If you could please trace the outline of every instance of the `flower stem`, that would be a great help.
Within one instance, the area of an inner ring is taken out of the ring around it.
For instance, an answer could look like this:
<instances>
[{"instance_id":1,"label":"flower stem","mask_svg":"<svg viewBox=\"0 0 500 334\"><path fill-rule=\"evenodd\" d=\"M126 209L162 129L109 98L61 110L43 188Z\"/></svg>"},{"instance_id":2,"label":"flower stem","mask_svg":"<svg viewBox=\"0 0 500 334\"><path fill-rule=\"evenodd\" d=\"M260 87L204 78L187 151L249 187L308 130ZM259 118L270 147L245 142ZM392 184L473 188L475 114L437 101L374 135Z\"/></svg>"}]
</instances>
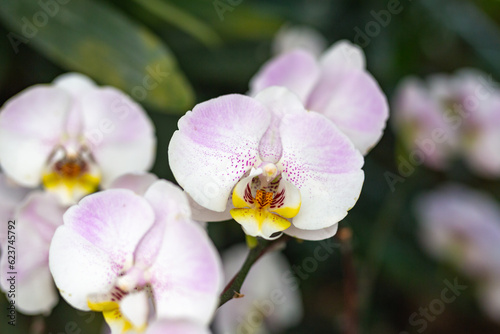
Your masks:
<instances>
[{"instance_id":1,"label":"flower stem","mask_svg":"<svg viewBox=\"0 0 500 334\"><path fill-rule=\"evenodd\" d=\"M251 249L250 249L246 259L239 271L225 287L220 297L219 307L226 303L228 301L234 298L239 298L243 296L239 293L243 284L251 268L256 262L264 254L277 248L288 241L290 237L286 236L283 236L275 240L271 241L259 238L257 240L257 244Z\"/></svg>"},{"instance_id":2,"label":"flower stem","mask_svg":"<svg viewBox=\"0 0 500 334\"><path fill-rule=\"evenodd\" d=\"M351 243L352 233L351 229L347 227L343 227L339 232L336 237L340 240L341 244L342 261L342 265L344 273L344 296L345 304L344 319L343 334L355 334L359 333L359 306L358 302L357 279L356 270L354 266L354 262Z\"/></svg>"}]
</instances>

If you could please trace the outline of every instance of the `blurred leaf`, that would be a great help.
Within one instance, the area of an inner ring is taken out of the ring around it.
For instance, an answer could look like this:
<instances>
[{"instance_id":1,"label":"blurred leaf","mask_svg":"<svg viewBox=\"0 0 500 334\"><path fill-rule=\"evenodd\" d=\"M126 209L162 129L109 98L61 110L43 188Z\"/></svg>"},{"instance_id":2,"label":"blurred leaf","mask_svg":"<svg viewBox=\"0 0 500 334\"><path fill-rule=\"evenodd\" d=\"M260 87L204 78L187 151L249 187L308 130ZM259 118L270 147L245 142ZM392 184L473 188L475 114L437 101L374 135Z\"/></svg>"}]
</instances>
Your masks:
<instances>
[{"instance_id":1,"label":"blurred leaf","mask_svg":"<svg viewBox=\"0 0 500 334\"><path fill-rule=\"evenodd\" d=\"M171 4L161 0L133 0L154 15L188 33L195 37L208 46L213 46L221 43L220 37L206 24L195 17Z\"/></svg>"},{"instance_id":2,"label":"blurred leaf","mask_svg":"<svg viewBox=\"0 0 500 334\"><path fill-rule=\"evenodd\" d=\"M193 0L189 1L181 0L169 0L174 3L179 7L192 13L196 13L197 17L201 17L212 26L213 29L221 36L227 39L243 40L272 39L284 21L281 16L269 7L269 3L248 2L241 0L228 1L222 0Z\"/></svg>"},{"instance_id":3,"label":"blurred leaf","mask_svg":"<svg viewBox=\"0 0 500 334\"><path fill-rule=\"evenodd\" d=\"M111 6L91 0L83 1L36 2L27 0L12 1L8 0L0 0L0 17L8 27L15 31L7 34L15 53L19 52L19 46L23 43L28 43L64 68L84 73L104 84L115 86L129 93L136 99L158 110L169 112L183 112L192 106L194 97L191 86L177 67L176 60L168 48L153 34L145 28L131 21Z\"/></svg>"}]
</instances>

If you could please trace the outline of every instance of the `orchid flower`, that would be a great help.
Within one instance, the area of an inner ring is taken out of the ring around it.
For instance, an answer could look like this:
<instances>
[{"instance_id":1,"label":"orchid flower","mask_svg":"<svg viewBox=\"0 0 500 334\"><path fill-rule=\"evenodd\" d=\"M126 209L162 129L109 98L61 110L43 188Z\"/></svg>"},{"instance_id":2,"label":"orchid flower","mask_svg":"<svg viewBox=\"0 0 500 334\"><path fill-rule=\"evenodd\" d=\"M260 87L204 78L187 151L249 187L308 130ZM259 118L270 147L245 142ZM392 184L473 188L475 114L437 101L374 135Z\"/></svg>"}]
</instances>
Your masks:
<instances>
[{"instance_id":1,"label":"orchid flower","mask_svg":"<svg viewBox=\"0 0 500 334\"><path fill-rule=\"evenodd\" d=\"M318 60L310 51L298 49L280 55L268 61L250 81L250 95L254 96L267 87L276 86L286 87L298 96L307 110L315 111L322 114L335 123L337 127L349 137L362 154L366 155L382 136L388 116L388 107L386 99L378 84L365 68L365 58L362 50L346 41L339 41L326 50Z\"/></svg>"},{"instance_id":2,"label":"orchid flower","mask_svg":"<svg viewBox=\"0 0 500 334\"><path fill-rule=\"evenodd\" d=\"M324 116L315 112L307 112L298 98L285 88L273 87L262 92L255 98L236 94L222 96L199 104L179 120L179 130L174 133L169 146L169 163L176 180L199 206L221 213L220 219L227 219L231 216L241 225L246 234L271 239L278 237L282 231L293 236L305 239L315 240L327 238L335 234L339 222L355 204L360 193L364 178L362 169L363 157L346 135Z\"/></svg>"},{"instance_id":3,"label":"orchid flower","mask_svg":"<svg viewBox=\"0 0 500 334\"><path fill-rule=\"evenodd\" d=\"M218 310L214 321L216 333L221 334L244 333L271 333L282 332L286 329L298 324L302 317L302 302L299 292L295 286L286 285L282 275L291 271L290 266L284 256L278 252L273 252L263 257L253 266L242 287L242 297L225 304ZM225 277L230 278L234 276L244 262L248 251L247 245L235 245L222 254Z\"/></svg>"},{"instance_id":4,"label":"orchid flower","mask_svg":"<svg viewBox=\"0 0 500 334\"><path fill-rule=\"evenodd\" d=\"M152 179L140 180L134 177L123 176L121 182L135 184L137 193L127 189L110 189L87 196L65 213L63 226L58 228L52 241L49 257L50 268L56 284L64 299L76 309L100 311L111 328L112 333L134 333L146 330L148 323L157 320L184 320L203 327L207 326L217 305L222 281L221 264L216 250L202 227L191 220L189 205L185 194L178 188L164 180L156 181L141 195L144 184L151 183Z\"/></svg>"},{"instance_id":5,"label":"orchid flower","mask_svg":"<svg viewBox=\"0 0 500 334\"><path fill-rule=\"evenodd\" d=\"M440 170L447 169L452 160L458 157L463 157L469 166L477 173L485 177L500 177L500 154L497 149L500 144L500 135L498 131L500 124L500 90L489 76L476 70L461 70L453 75L436 74L430 77L425 81L411 77L402 81L398 88L394 98L393 107L394 111L393 126L407 149L418 153L424 158L423 163L429 167Z\"/></svg>"},{"instance_id":6,"label":"orchid flower","mask_svg":"<svg viewBox=\"0 0 500 334\"><path fill-rule=\"evenodd\" d=\"M11 236L11 244L6 240L2 242L0 265L1 271L1 287L8 297L10 289L10 283L7 279L13 275L9 272L15 272L16 289L15 296L16 308L21 312L28 315L41 314L48 314L57 303L59 299L49 269L49 249L51 240L56 228L62 225L62 218L66 208L60 204L56 196L47 192L33 191L14 209L9 219L15 221ZM16 259L12 264L10 259ZM15 256L9 258L9 254Z\"/></svg>"},{"instance_id":7,"label":"orchid flower","mask_svg":"<svg viewBox=\"0 0 500 334\"><path fill-rule=\"evenodd\" d=\"M11 178L22 186L34 188L42 184L46 190L58 194L63 204L72 204L85 195L94 192L100 185L107 186L114 178L127 172L148 170L151 166L155 155L155 141L153 125L142 108L119 90L111 87L98 87L88 78L82 75L73 73L58 77L51 85L37 85L26 89L6 102L0 113L0 159L3 170Z\"/></svg>"},{"instance_id":8,"label":"orchid flower","mask_svg":"<svg viewBox=\"0 0 500 334\"><path fill-rule=\"evenodd\" d=\"M472 279L478 281L478 293L481 304L486 313L496 320L500 321L500 277L500 205L487 194L456 185L447 185L441 189L423 196L418 200L416 207L417 217L420 223L421 228L420 232L422 243L426 250L437 259L453 263Z\"/></svg>"}]
</instances>

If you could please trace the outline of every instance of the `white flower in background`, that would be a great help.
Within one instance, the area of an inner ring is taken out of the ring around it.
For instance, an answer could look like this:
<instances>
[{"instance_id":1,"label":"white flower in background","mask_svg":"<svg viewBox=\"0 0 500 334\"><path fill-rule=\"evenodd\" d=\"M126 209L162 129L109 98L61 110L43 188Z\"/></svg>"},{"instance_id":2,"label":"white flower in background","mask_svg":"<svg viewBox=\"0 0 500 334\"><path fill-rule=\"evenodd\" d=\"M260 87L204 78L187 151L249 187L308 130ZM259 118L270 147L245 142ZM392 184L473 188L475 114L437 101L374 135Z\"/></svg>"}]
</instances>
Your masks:
<instances>
[{"instance_id":1,"label":"white flower in background","mask_svg":"<svg viewBox=\"0 0 500 334\"><path fill-rule=\"evenodd\" d=\"M462 157L475 172L484 177L500 177L500 152L497 148L500 144L500 90L495 82L491 82L491 77L477 70L463 69L452 75L437 74L429 77L425 82L414 77L406 78L399 86L395 95L393 105L394 112L393 126L408 150L419 151L424 158L424 164L435 169L442 170L447 169L454 158Z\"/></svg>"},{"instance_id":2,"label":"white flower in background","mask_svg":"<svg viewBox=\"0 0 500 334\"><path fill-rule=\"evenodd\" d=\"M56 196L47 192L33 191L14 209L10 219L15 219L15 229L12 229L13 242L9 243L6 238L1 244L0 275L0 284L2 291L9 295L10 283L7 279L11 276L7 272L16 272L15 279L16 286L14 299L17 310L27 315L42 314L48 314L57 303L59 299L49 268L49 249L51 240L56 228L62 225L62 218L66 208L60 204ZM15 255L14 265L10 262L13 258L8 255ZM15 249L14 254L8 251ZM7 221L4 228L7 229Z\"/></svg>"},{"instance_id":3,"label":"white flower in background","mask_svg":"<svg viewBox=\"0 0 500 334\"><path fill-rule=\"evenodd\" d=\"M300 323L302 316L302 303L299 290L283 283L283 274L291 270L285 257L280 252L272 252L260 258L251 269L242 287L241 292L245 297L234 299L220 307L215 317L215 334L260 334L281 332ZM225 251L222 257L226 280L230 280L238 271L243 263L248 252L246 245L236 245Z\"/></svg>"},{"instance_id":4,"label":"white flower in background","mask_svg":"<svg viewBox=\"0 0 500 334\"><path fill-rule=\"evenodd\" d=\"M302 49L306 50L316 57L319 57L321 53L326 49L327 42L323 36L316 30L308 26L297 26L285 25L280 28L273 41L272 48L274 56L290 52L296 49Z\"/></svg>"},{"instance_id":5,"label":"white flower in background","mask_svg":"<svg viewBox=\"0 0 500 334\"><path fill-rule=\"evenodd\" d=\"M271 239L278 237L283 232L304 239L317 240L330 237L335 234L338 222L344 218L357 201L364 179L364 174L361 168L365 160L349 139L331 122L321 114L306 111L297 97L285 88L272 87L263 91L255 98L236 94L222 96L199 104L179 120L179 130L174 133L169 146L169 164L177 181L198 205L210 210L222 213L220 219L227 219L231 216L241 225L246 234Z\"/></svg>"},{"instance_id":6,"label":"white flower in background","mask_svg":"<svg viewBox=\"0 0 500 334\"><path fill-rule=\"evenodd\" d=\"M7 225L9 220L15 220L14 213L16 208L23 200L29 193L31 189L19 186L7 178L6 175L0 172L0 223L2 227L0 231L0 246L3 245L4 241L7 237Z\"/></svg>"},{"instance_id":7,"label":"white flower in background","mask_svg":"<svg viewBox=\"0 0 500 334\"><path fill-rule=\"evenodd\" d=\"M354 144L363 155L367 154L381 138L388 118L388 106L386 98L378 84L365 67L365 57L363 51L358 47L346 41L339 41L331 46L317 60L313 53L307 50L296 49L278 56L268 61L250 81L250 95L255 96L264 89L273 86L284 86L297 95L307 110L318 112L333 122Z\"/></svg>"},{"instance_id":8,"label":"white flower in background","mask_svg":"<svg viewBox=\"0 0 500 334\"><path fill-rule=\"evenodd\" d=\"M202 227L191 220L187 198L180 189L163 180L155 182L141 195L146 185L154 181L154 177L145 174L143 181L137 176L123 176L115 183L131 185L137 193L127 189L111 189L87 196L64 214L64 225L57 229L50 248L49 264L55 282L62 295L70 305L81 310L92 310L102 312L113 333L132 333L144 331L149 323L159 320L184 320L204 329L210 321L217 305L222 282L221 264L216 250Z\"/></svg>"},{"instance_id":9,"label":"white flower in background","mask_svg":"<svg viewBox=\"0 0 500 334\"><path fill-rule=\"evenodd\" d=\"M52 84L29 87L7 101L0 111L0 159L2 168L7 176L23 186L35 188L42 184L46 190L55 193L60 197L63 204L72 204L85 195L97 190L100 185L107 186L114 178L128 172L144 171L150 168L154 160L156 141L152 123L143 109L122 92L112 87L98 87L88 78L82 75L72 73L58 77Z\"/></svg>"},{"instance_id":10,"label":"white flower in background","mask_svg":"<svg viewBox=\"0 0 500 334\"><path fill-rule=\"evenodd\" d=\"M421 228L420 234L423 246L437 259L450 262L459 268L472 279L477 281L481 301L484 309L493 319L500 320L500 205L487 194L468 189L464 186L448 185L434 192L422 196L417 202L415 209Z\"/></svg>"}]
</instances>

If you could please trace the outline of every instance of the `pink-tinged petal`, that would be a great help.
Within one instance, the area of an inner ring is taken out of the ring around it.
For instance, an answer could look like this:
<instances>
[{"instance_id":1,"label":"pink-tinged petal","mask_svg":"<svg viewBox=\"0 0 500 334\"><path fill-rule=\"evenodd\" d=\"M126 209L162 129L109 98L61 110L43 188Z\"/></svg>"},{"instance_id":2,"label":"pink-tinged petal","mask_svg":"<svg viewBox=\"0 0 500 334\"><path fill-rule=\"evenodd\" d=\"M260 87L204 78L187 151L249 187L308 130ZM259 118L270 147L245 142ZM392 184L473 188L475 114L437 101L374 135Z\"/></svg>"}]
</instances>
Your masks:
<instances>
[{"instance_id":1,"label":"pink-tinged petal","mask_svg":"<svg viewBox=\"0 0 500 334\"><path fill-rule=\"evenodd\" d=\"M220 97L199 104L180 119L178 124L179 130L175 132L169 145L169 159L170 167L179 185L199 204L214 211L223 212L226 208L227 202L233 187L238 181L256 162L258 158L258 146L271 121L271 114L266 107L254 99L246 96L233 94Z\"/></svg>"},{"instance_id":2,"label":"pink-tinged petal","mask_svg":"<svg viewBox=\"0 0 500 334\"><path fill-rule=\"evenodd\" d=\"M96 90L91 90L81 97L79 101L84 120L84 138L102 172L102 183L105 188L117 177L130 172L141 172L150 169L154 161L156 148L156 141L153 124L142 107L125 94L111 87L107 87Z\"/></svg>"},{"instance_id":3,"label":"pink-tinged petal","mask_svg":"<svg viewBox=\"0 0 500 334\"><path fill-rule=\"evenodd\" d=\"M287 53L295 50L296 49L302 49L307 51L316 57L320 55L326 49L326 39L316 30L308 26L294 26L284 25L278 32L275 37L272 46L273 54L276 55Z\"/></svg>"},{"instance_id":4,"label":"pink-tinged petal","mask_svg":"<svg viewBox=\"0 0 500 334\"><path fill-rule=\"evenodd\" d=\"M90 90L97 89L98 87L90 78L82 74L78 73L66 73L61 75L54 79L53 84L54 86L59 87L65 90L70 93L73 97L77 99Z\"/></svg>"},{"instance_id":5,"label":"pink-tinged petal","mask_svg":"<svg viewBox=\"0 0 500 334\"><path fill-rule=\"evenodd\" d=\"M145 333L146 334L207 334L211 334L210 330L204 326L199 325L191 322L176 320L171 321L163 320L158 320L151 325Z\"/></svg>"},{"instance_id":6,"label":"pink-tinged petal","mask_svg":"<svg viewBox=\"0 0 500 334\"><path fill-rule=\"evenodd\" d=\"M146 200L129 190L119 189L111 189L85 197L79 204L70 208L64 216L64 225L57 230L52 241L50 252L50 268L57 286L63 296L70 304L79 309L88 310L87 297L91 294L102 294L107 293L120 273L126 270L133 258L133 253L140 240L154 223L154 214L152 208Z\"/></svg>"},{"instance_id":7,"label":"pink-tinged petal","mask_svg":"<svg viewBox=\"0 0 500 334\"><path fill-rule=\"evenodd\" d=\"M57 292L47 263L44 267L39 267L32 271L30 276L21 282L17 282L15 303L16 302L16 310L27 315L33 315L40 314L47 315L51 313L52 309L56 306L59 301L59 297ZM10 275L7 274L5 279L8 279Z\"/></svg>"},{"instance_id":8,"label":"pink-tinged petal","mask_svg":"<svg viewBox=\"0 0 500 334\"><path fill-rule=\"evenodd\" d=\"M280 161L287 180L300 190L302 202L298 215L293 218L292 222L295 227L307 230L316 230L329 227L337 223L347 215L347 211L353 207L357 200L361 190L364 178L364 174L361 168L364 162L363 158L351 142L334 124L318 113L310 112L304 115L288 115L283 118L280 128L284 155Z\"/></svg>"},{"instance_id":9,"label":"pink-tinged petal","mask_svg":"<svg viewBox=\"0 0 500 334\"><path fill-rule=\"evenodd\" d=\"M388 106L386 98L378 84L369 73L359 70L353 69L348 71L323 71L321 76L308 99L306 105L307 109L321 113L334 122L341 131L345 133L360 151L365 154L381 139L388 117Z\"/></svg>"},{"instance_id":10,"label":"pink-tinged petal","mask_svg":"<svg viewBox=\"0 0 500 334\"><path fill-rule=\"evenodd\" d=\"M0 113L0 159L4 172L17 183L27 187L35 187L39 185L41 180L41 175L50 154L60 142L64 129L67 114L71 106L71 96L65 91L59 88L43 86L35 86L25 90L5 103Z\"/></svg>"},{"instance_id":11,"label":"pink-tinged petal","mask_svg":"<svg viewBox=\"0 0 500 334\"><path fill-rule=\"evenodd\" d=\"M155 221L153 225L139 243L135 252L135 262L143 267L148 267L154 262L157 255L161 248L164 241L164 234L170 223L176 221L183 221L189 218L191 214L188 200L186 195L180 188L169 182L164 180L159 180L150 186L144 196L154 211L155 217Z\"/></svg>"},{"instance_id":12,"label":"pink-tinged petal","mask_svg":"<svg viewBox=\"0 0 500 334\"><path fill-rule=\"evenodd\" d=\"M352 69L365 70L366 62L364 53L360 47L346 40L340 40L332 45L324 52L319 61L322 70L329 71L342 71Z\"/></svg>"},{"instance_id":13,"label":"pink-tinged petal","mask_svg":"<svg viewBox=\"0 0 500 334\"><path fill-rule=\"evenodd\" d=\"M16 272L16 283L18 288L16 298L16 304L21 311L30 314L49 313L52 308L59 301L48 269L49 251L50 242L57 227L62 225L62 218L65 210L53 195L41 192L32 192L16 210L15 215L15 224L8 224L14 227L8 235L12 243L6 242L2 244L2 255L0 263L2 275L1 286L4 291L9 290L9 283L3 277L4 273ZM9 251L15 250L16 260L15 269L10 268L9 259ZM44 291L33 291L38 288Z\"/></svg>"},{"instance_id":14,"label":"pink-tinged petal","mask_svg":"<svg viewBox=\"0 0 500 334\"><path fill-rule=\"evenodd\" d=\"M255 99L259 101L267 107L271 111L272 115L271 124L262 138L259 144L259 154L262 161L272 162L275 163L280 159L282 153L281 140L279 133L279 125L283 116L286 114L305 113L306 111L298 97L286 88L273 86L265 89L256 95Z\"/></svg>"},{"instance_id":15,"label":"pink-tinged petal","mask_svg":"<svg viewBox=\"0 0 500 334\"><path fill-rule=\"evenodd\" d=\"M338 224L333 225L333 226L321 229L315 230L305 230L297 228L293 225L289 228L283 232L293 237L304 240L309 240L314 241L327 239L335 235L338 229Z\"/></svg>"},{"instance_id":16,"label":"pink-tinged petal","mask_svg":"<svg viewBox=\"0 0 500 334\"><path fill-rule=\"evenodd\" d=\"M129 173L121 176L115 179L109 186L110 189L128 189L134 192L139 195L144 195L145 193L152 184L158 180L157 176L151 173Z\"/></svg>"},{"instance_id":17,"label":"pink-tinged petal","mask_svg":"<svg viewBox=\"0 0 500 334\"><path fill-rule=\"evenodd\" d=\"M220 260L217 251L201 226L194 222L186 220L169 222L164 232L162 245L155 262L149 270L151 274L150 282L154 293L157 317L167 319L184 319L205 325L209 323L216 308L222 287L222 272Z\"/></svg>"},{"instance_id":18,"label":"pink-tinged petal","mask_svg":"<svg viewBox=\"0 0 500 334\"><path fill-rule=\"evenodd\" d=\"M130 259L140 240L153 225L156 216L149 202L129 190L121 189L110 189L90 195L82 199L79 204L68 209L64 216L64 226L74 231L100 249L109 254L116 263L121 264Z\"/></svg>"},{"instance_id":19,"label":"pink-tinged petal","mask_svg":"<svg viewBox=\"0 0 500 334\"><path fill-rule=\"evenodd\" d=\"M320 74L319 67L316 60L313 55L303 50L294 50L294 51L281 55L267 62L250 81L250 95L254 96L264 89L273 86L282 86L287 88L298 96L301 100L305 102Z\"/></svg>"},{"instance_id":20,"label":"pink-tinged petal","mask_svg":"<svg viewBox=\"0 0 500 334\"><path fill-rule=\"evenodd\" d=\"M397 88L393 102L393 127L409 150L420 152L425 158L424 163L432 168L441 169L445 168L457 148L459 144L459 139L452 125L461 120L451 113L447 116L443 115L442 108L438 101L430 95L430 93L420 80L411 77L404 80ZM437 137L436 133L441 133L441 136ZM436 141L434 138L440 138Z\"/></svg>"}]
</instances>

